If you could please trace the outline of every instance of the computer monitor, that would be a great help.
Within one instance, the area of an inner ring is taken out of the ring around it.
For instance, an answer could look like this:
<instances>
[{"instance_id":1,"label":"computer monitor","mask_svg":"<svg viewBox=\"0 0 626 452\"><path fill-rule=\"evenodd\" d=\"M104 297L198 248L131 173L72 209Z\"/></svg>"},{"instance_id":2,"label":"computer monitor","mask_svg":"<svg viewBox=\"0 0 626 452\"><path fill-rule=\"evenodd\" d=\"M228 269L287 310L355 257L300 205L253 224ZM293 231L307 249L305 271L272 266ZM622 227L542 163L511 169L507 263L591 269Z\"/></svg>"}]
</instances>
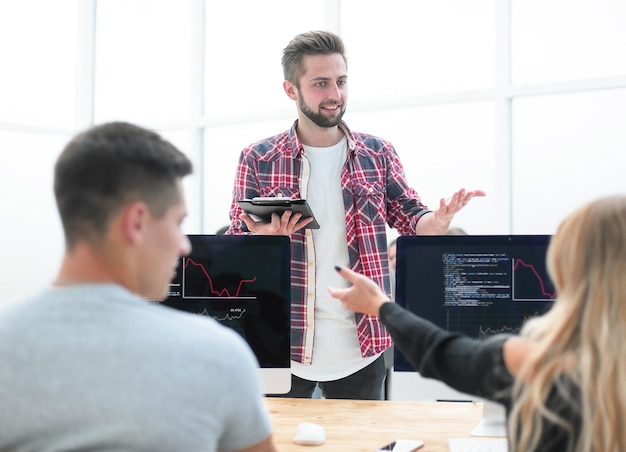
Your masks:
<instances>
[{"instance_id":1,"label":"computer monitor","mask_svg":"<svg viewBox=\"0 0 626 452\"><path fill-rule=\"evenodd\" d=\"M500 333L518 333L522 325L527 319L544 313L551 305L557 293L546 271L546 254L551 235L461 235L457 236L401 236L397 241L396 274L396 301L417 315L430 321L451 332L458 332L474 338L481 338ZM484 420L472 434L483 436L504 436L504 411L496 404L485 401ZM416 371L397 349L394 359L394 371Z\"/></svg>"},{"instance_id":2,"label":"computer monitor","mask_svg":"<svg viewBox=\"0 0 626 452\"><path fill-rule=\"evenodd\" d=\"M212 317L222 324L238 332L248 343L258 360L264 394L283 394L289 392L291 385L290 350L290 265L291 247L289 238L285 236L239 235L188 235L192 248L191 254L180 259L177 273L171 284L168 298L162 303L173 308L201 315Z\"/></svg>"}]
</instances>

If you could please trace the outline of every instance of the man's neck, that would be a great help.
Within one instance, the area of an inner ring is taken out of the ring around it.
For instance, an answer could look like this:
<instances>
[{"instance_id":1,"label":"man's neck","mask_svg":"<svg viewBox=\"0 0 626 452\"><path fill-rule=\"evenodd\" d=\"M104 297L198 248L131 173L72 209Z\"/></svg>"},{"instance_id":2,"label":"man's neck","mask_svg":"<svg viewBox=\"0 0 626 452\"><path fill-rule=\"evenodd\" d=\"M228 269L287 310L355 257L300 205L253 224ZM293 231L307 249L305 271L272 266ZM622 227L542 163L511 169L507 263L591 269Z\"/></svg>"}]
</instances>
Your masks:
<instances>
[{"instance_id":1,"label":"man's neck","mask_svg":"<svg viewBox=\"0 0 626 452\"><path fill-rule=\"evenodd\" d=\"M300 119L297 126L296 132L301 143L308 146L317 147L328 147L338 144L344 137L344 133L342 129L337 126L331 127L320 127L308 120L304 121Z\"/></svg>"},{"instance_id":2,"label":"man's neck","mask_svg":"<svg viewBox=\"0 0 626 452\"><path fill-rule=\"evenodd\" d=\"M78 244L74 249L66 252L63 258L59 272L56 279L52 284L56 286L65 286L74 284L97 283L119 283L118 279L106 266L91 247L83 244Z\"/></svg>"}]
</instances>

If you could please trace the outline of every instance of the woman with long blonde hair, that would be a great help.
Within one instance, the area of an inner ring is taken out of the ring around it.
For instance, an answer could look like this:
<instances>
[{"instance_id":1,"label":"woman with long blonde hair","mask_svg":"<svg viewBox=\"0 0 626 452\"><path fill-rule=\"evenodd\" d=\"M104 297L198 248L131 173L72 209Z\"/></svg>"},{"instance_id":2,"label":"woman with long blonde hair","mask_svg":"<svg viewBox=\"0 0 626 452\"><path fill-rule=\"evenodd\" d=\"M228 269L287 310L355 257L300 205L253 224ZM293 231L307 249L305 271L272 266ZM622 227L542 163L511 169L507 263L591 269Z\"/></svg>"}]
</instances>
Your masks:
<instances>
[{"instance_id":1,"label":"woman with long blonde hair","mask_svg":"<svg viewBox=\"0 0 626 452\"><path fill-rule=\"evenodd\" d=\"M336 268L340 275L353 283L348 289L329 288L330 293L351 310L378 316L389 331L396 346L423 376L440 380L458 390L502 403L507 408L509 451L626 452L626 435L623 431L626 421L626 353L622 350L626 342L626 196L618 195L593 201L575 211L564 220L551 240L547 258L548 270L557 290L557 297L549 312L526 322L519 336L501 335L482 341L450 333L414 315L386 298L378 286L363 276L344 268ZM461 364L466 371L463 379L456 378L455 372Z\"/></svg>"}]
</instances>

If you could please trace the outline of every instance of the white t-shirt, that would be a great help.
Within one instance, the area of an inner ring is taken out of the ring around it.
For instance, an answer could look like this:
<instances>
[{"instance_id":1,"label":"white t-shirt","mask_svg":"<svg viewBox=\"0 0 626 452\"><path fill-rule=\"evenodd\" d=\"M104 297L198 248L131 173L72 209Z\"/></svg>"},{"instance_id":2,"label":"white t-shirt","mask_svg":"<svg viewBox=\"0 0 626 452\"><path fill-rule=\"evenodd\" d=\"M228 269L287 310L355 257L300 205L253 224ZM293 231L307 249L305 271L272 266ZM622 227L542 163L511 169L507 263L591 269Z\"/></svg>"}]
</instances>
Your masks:
<instances>
[{"instance_id":1,"label":"white t-shirt","mask_svg":"<svg viewBox=\"0 0 626 452\"><path fill-rule=\"evenodd\" d=\"M313 240L315 248L316 295L315 304L315 324L312 361L312 365L305 365L292 361L292 372L298 377L312 381L331 381L346 377L365 367L375 360L378 356L362 358L358 339L354 312L345 309L339 300L332 298L328 291L328 287L348 287L348 283L333 270L335 265L349 267L344 207L341 189L341 170L347 158L347 142L345 138L336 145L324 148L304 146L306 158L310 161L310 173L307 194L307 200L321 228L313 231Z\"/></svg>"}]
</instances>

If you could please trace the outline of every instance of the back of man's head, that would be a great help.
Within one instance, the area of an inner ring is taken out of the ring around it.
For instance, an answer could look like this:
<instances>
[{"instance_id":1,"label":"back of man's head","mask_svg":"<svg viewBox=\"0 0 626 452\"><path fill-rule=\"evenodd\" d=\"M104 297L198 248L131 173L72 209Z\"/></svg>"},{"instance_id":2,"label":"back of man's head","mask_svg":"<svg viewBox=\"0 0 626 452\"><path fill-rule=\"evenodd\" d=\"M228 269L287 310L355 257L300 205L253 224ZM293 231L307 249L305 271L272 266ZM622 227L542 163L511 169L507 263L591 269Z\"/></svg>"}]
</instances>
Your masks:
<instances>
[{"instance_id":1,"label":"back of man's head","mask_svg":"<svg viewBox=\"0 0 626 452\"><path fill-rule=\"evenodd\" d=\"M113 122L93 127L79 134L68 143L56 162L54 177L54 192L66 239L66 248L71 249L80 240L97 240L104 234L110 221L125 205L136 200L144 201L154 216L158 217L164 214L167 208L178 200L180 195L176 182L192 172L192 165L188 158L174 146L154 132L132 124L121 122Z\"/></svg>"}]
</instances>

